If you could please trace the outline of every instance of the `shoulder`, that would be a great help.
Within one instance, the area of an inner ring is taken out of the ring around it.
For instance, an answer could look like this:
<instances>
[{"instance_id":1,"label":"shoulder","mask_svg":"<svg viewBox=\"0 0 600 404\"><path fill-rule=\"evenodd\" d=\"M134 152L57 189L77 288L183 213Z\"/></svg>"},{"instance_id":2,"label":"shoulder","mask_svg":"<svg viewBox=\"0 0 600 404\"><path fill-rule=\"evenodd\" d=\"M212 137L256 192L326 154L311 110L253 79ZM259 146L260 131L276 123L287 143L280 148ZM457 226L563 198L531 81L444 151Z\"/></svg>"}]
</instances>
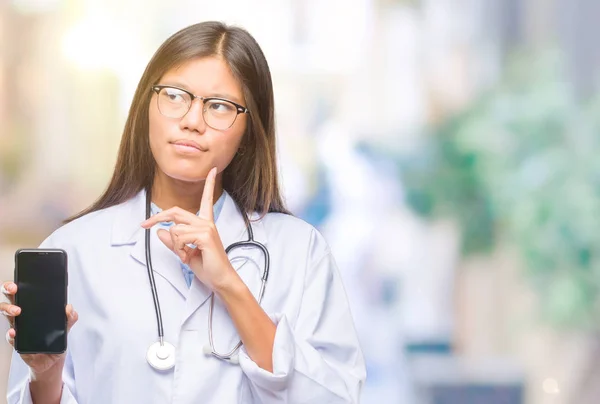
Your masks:
<instances>
[{"instance_id":1,"label":"shoulder","mask_svg":"<svg viewBox=\"0 0 600 404\"><path fill-rule=\"evenodd\" d=\"M42 242L41 247L60 247L69 244L74 244L85 241L92 231L94 235L100 235L107 232L110 233L117 214L127 202L89 213L63 225L54 231Z\"/></svg>"},{"instance_id":2,"label":"shoulder","mask_svg":"<svg viewBox=\"0 0 600 404\"><path fill-rule=\"evenodd\" d=\"M328 244L321 232L312 225L304 220L289 214L277 213L268 213L261 221L265 228L269 242L275 242L278 244L306 248L306 253L314 259L318 259L330 253L330 249Z\"/></svg>"}]
</instances>

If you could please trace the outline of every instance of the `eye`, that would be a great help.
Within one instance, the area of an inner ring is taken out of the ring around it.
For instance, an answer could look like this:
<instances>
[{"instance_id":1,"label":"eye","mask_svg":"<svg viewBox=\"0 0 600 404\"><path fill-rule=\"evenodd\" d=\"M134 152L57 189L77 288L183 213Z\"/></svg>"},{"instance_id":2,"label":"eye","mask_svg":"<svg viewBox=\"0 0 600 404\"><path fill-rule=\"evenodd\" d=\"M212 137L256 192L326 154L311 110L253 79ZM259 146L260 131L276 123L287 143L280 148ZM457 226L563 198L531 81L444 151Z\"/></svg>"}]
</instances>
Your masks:
<instances>
[{"instance_id":1,"label":"eye","mask_svg":"<svg viewBox=\"0 0 600 404\"><path fill-rule=\"evenodd\" d=\"M190 98L188 94L180 90L173 88L167 88L162 89L160 93L161 97L167 101L171 103L186 103Z\"/></svg>"},{"instance_id":2,"label":"eye","mask_svg":"<svg viewBox=\"0 0 600 404\"><path fill-rule=\"evenodd\" d=\"M224 101L213 100L208 103L207 108L208 109L212 112L223 114L226 113L230 113L236 111L236 109L234 105Z\"/></svg>"}]
</instances>

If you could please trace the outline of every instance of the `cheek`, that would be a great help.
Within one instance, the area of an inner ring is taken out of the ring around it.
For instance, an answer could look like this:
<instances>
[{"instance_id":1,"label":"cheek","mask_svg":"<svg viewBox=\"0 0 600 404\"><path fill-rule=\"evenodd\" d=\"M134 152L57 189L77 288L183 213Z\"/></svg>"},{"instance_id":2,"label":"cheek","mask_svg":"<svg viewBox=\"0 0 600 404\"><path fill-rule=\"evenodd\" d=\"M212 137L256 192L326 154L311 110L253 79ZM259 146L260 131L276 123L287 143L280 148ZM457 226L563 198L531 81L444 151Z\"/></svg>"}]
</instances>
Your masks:
<instances>
[{"instance_id":1,"label":"cheek","mask_svg":"<svg viewBox=\"0 0 600 404\"><path fill-rule=\"evenodd\" d=\"M164 149L163 142L164 144L164 135L167 131L164 120L153 108L150 108L149 119L149 140L150 146L152 153L157 161L160 159L160 151Z\"/></svg>"},{"instance_id":2,"label":"cheek","mask_svg":"<svg viewBox=\"0 0 600 404\"><path fill-rule=\"evenodd\" d=\"M227 134L215 149L217 162L219 167L224 169L233 159L235 156L241 143L244 134L236 131L236 133Z\"/></svg>"},{"instance_id":3,"label":"cheek","mask_svg":"<svg viewBox=\"0 0 600 404\"><path fill-rule=\"evenodd\" d=\"M149 139L150 147L152 151L154 155L158 149L157 144L160 131L152 121L152 119L150 119L149 126Z\"/></svg>"}]
</instances>

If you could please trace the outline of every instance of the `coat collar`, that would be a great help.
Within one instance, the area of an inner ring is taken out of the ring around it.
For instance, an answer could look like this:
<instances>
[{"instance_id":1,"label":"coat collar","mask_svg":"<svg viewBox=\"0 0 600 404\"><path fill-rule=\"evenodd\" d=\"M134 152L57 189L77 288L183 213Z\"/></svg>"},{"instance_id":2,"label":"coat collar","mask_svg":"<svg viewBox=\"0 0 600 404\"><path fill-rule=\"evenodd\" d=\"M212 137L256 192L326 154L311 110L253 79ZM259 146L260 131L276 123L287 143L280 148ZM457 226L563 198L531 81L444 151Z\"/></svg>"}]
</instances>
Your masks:
<instances>
[{"instance_id":1,"label":"coat collar","mask_svg":"<svg viewBox=\"0 0 600 404\"><path fill-rule=\"evenodd\" d=\"M181 270L179 258L162 243L156 234L158 226L154 226L151 230L150 242L151 246L151 255L154 272L167 280L182 296L187 298L186 318L205 302L210 295L210 290L195 278L190 288L188 288ZM137 195L126 202L118 206L112 228L111 241L111 246L120 246L131 245L131 256L140 264L146 267L145 246L145 231L140 225L145 218L145 203L146 193L143 189ZM232 197L227 193L221 212L215 223L224 248L235 242L248 239L245 222ZM257 220L259 216L255 211L251 216L254 239L262 244L267 245L266 231L262 220ZM242 265L233 265L237 267Z\"/></svg>"},{"instance_id":2,"label":"coat collar","mask_svg":"<svg viewBox=\"0 0 600 404\"><path fill-rule=\"evenodd\" d=\"M118 206L114 222L112 227L111 240L111 245L115 246L132 244L136 244L140 237L143 241L144 229L139 225L145 220L145 203L146 193L143 189L135 196L129 200ZM236 204L232 197L224 190L226 196L222 210L216 222L218 232L225 247L235 242L247 238L245 224L242 216L238 209ZM264 226L261 220L257 220L259 216L257 212L253 212L251 216L252 224L255 240L260 242L266 245L267 241Z\"/></svg>"}]
</instances>

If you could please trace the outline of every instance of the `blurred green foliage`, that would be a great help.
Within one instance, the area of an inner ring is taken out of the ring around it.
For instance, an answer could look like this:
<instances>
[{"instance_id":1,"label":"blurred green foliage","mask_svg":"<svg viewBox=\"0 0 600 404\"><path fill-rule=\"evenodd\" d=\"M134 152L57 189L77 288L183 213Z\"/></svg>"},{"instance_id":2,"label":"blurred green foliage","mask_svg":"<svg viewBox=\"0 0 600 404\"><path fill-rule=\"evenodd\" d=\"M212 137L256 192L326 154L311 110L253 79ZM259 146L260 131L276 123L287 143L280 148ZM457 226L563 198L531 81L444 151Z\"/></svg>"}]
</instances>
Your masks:
<instances>
[{"instance_id":1,"label":"blurred green foliage","mask_svg":"<svg viewBox=\"0 0 600 404\"><path fill-rule=\"evenodd\" d=\"M521 54L507 67L505 76L500 84L472 104L470 108L431 131L418 153L400 159L401 173L409 206L425 217L453 216L458 220L463 230L463 251L464 255L489 252L502 240L514 244L523 258L528 278L539 293L544 318L558 327L600 329L600 196L600 97L584 102L576 99L563 72L560 58L555 55L534 56Z\"/></svg>"}]
</instances>

